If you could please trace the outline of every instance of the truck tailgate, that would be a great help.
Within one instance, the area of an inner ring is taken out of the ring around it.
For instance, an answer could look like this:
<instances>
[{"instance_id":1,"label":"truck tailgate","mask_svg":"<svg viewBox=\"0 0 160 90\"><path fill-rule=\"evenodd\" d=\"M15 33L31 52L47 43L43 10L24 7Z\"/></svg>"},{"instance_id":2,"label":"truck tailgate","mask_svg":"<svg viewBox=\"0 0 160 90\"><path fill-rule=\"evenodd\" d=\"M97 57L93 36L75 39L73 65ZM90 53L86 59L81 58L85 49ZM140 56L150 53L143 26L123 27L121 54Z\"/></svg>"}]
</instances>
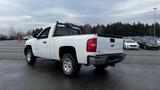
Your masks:
<instances>
[{"instance_id":1,"label":"truck tailgate","mask_svg":"<svg viewBox=\"0 0 160 90\"><path fill-rule=\"evenodd\" d=\"M97 50L98 54L108 54L119 53L123 53L123 38L121 37L112 36L110 35L111 36L105 35L98 35L97 40Z\"/></svg>"}]
</instances>

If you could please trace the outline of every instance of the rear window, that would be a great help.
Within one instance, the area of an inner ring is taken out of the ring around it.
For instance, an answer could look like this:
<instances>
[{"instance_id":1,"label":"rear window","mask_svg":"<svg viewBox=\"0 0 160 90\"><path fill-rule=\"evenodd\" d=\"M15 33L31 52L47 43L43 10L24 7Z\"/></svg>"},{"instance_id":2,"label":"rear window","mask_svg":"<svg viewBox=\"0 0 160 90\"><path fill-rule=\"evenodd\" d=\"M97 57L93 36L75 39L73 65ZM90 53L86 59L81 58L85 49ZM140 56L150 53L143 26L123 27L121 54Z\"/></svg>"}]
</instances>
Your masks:
<instances>
[{"instance_id":1,"label":"rear window","mask_svg":"<svg viewBox=\"0 0 160 90\"><path fill-rule=\"evenodd\" d=\"M80 34L80 30L78 29L73 28L61 27L57 27L55 32L55 36L66 36L75 35L79 35Z\"/></svg>"}]
</instances>

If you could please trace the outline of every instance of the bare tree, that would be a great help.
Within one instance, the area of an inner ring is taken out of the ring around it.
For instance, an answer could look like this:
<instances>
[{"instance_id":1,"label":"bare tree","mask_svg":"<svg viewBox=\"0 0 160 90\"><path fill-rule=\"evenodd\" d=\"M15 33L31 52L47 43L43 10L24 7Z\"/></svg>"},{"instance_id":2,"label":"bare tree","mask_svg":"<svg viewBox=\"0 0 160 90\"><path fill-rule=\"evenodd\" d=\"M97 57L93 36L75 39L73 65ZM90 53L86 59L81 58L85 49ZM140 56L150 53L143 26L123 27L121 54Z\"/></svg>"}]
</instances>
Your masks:
<instances>
[{"instance_id":1,"label":"bare tree","mask_svg":"<svg viewBox=\"0 0 160 90\"><path fill-rule=\"evenodd\" d=\"M8 32L8 36L12 38L15 38L16 37L16 33L13 28L14 27L10 26L10 30Z\"/></svg>"},{"instance_id":2,"label":"bare tree","mask_svg":"<svg viewBox=\"0 0 160 90\"><path fill-rule=\"evenodd\" d=\"M83 26L82 29L82 33L85 34L89 34L93 33L92 26L88 24L87 24Z\"/></svg>"}]
</instances>

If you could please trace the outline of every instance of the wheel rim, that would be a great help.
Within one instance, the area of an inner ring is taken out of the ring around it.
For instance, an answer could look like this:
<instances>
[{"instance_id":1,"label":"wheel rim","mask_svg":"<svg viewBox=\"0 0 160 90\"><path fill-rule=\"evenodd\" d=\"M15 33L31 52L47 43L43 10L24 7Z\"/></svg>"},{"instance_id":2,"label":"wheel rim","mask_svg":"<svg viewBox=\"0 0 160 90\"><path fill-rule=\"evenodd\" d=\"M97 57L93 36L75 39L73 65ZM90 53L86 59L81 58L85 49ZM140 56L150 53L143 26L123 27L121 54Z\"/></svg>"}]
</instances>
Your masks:
<instances>
[{"instance_id":1,"label":"wheel rim","mask_svg":"<svg viewBox=\"0 0 160 90\"><path fill-rule=\"evenodd\" d=\"M31 60L31 51L29 49L26 56L28 62L32 61Z\"/></svg>"},{"instance_id":2,"label":"wheel rim","mask_svg":"<svg viewBox=\"0 0 160 90\"><path fill-rule=\"evenodd\" d=\"M147 49L146 45L145 47L144 45L144 49Z\"/></svg>"},{"instance_id":3,"label":"wheel rim","mask_svg":"<svg viewBox=\"0 0 160 90\"><path fill-rule=\"evenodd\" d=\"M67 57L67 58L64 59L63 64L63 69L65 72L65 74L70 74L72 72L73 68L71 59Z\"/></svg>"}]
</instances>

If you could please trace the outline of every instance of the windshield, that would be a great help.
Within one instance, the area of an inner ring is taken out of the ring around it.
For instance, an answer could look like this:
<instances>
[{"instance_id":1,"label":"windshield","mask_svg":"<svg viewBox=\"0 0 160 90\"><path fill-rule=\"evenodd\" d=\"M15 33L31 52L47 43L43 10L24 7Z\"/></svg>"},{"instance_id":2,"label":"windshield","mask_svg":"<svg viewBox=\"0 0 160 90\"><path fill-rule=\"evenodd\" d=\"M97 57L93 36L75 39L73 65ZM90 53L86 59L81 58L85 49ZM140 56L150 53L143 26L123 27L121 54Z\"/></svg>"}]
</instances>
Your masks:
<instances>
[{"instance_id":1,"label":"windshield","mask_svg":"<svg viewBox=\"0 0 160 90\"><path fill-rule=\"evenodd\" d=\"M146 43L151 44L157 44L157 42L153 40L147 40Z\"/></svg>"},{"instance_id":2,"label":"windshield","mask_svg":"<svg viewBox=\"0 0 160 90\"><path fill-rule=\"evenodd\" d=\"M135 43L137 42L131 39L126 39L125 42L128 43Z\"/></svg>"},{"instance_id":3,"label":"windshield","mask_svg":"<svg viewBox=\"0 0 160 90\"><path fill-rule=\"evenodd\" d=\"M127 43L136 43L136 41L124 41Z\"/></svg>"}]
</instances>

